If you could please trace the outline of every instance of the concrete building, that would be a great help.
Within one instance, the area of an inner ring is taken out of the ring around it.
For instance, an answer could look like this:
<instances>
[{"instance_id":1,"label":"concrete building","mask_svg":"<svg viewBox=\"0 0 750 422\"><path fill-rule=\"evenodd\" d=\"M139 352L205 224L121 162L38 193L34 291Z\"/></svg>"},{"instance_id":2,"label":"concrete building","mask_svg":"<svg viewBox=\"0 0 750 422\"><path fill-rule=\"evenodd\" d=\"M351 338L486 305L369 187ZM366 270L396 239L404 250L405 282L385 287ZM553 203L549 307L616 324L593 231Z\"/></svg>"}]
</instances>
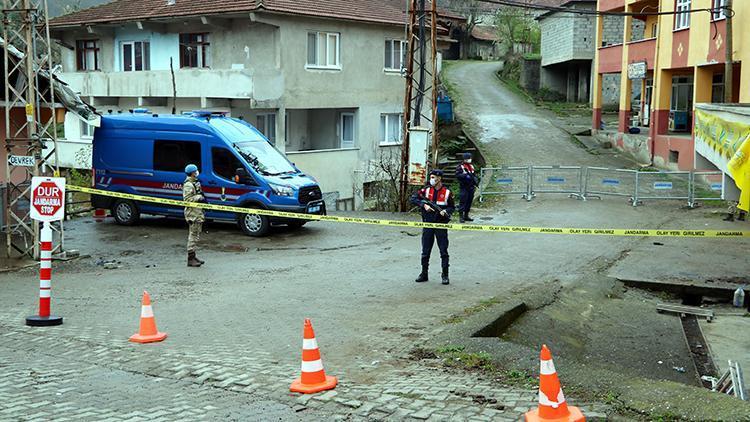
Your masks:
<instances>
[{"instance_id":1,"label":"concrete building","mask_svg":"<svg viewBox=\"0 0 750 422\"><path fill-rule=\"evenodd\" d=\"M596 0L567 0L558 5L571 10L571 12L552 11L542 14L536 18L539 22L541 30L541 54L542 58L541 87L560 93L568 102L591 102L593 65L596 48L596 19L594 15L574 13L578 10L594 11L596 7ZM622 44L624 17L605 17L603 24L602 46ZM619 100L620 75L616 73L604 75L602 84L603 104L617 104ZM639 33L643 31L642 25L635 24L633 33Z\"/></svg>"},{"instance_id":2,"label":"concrete building","mask_svg":"<svg viewBox=\"0 0 750 422\"><path fill-rule=\"evenodd\" d=\"M480 58L483 60L499 60L504 53L502 47L499 43L499 37L497 33L497 28L493 26L475 26L472 30L471 37L469 57L474 58Z\"/></svg>"},{"instance_id":3,"label":"concrete building","mask_svg":"<svg viewBox=\"0 0 750 422\"><path fill-rule=\"evenodd\" d=\"M194 0L168 1L164 0L138 1L120 0L60 17L51 21L52 34L63 46L61 77L102 113L119 113L142 107L158 113L180 113L198 109L228 112L231 116L248 120L274 142L299 168L317 178L328 198L337 198L341 205L360 207L365 184L378 178L372 167L380 157L399 155L405 81L401 74L405 44L404 23L406 19L403 0L367 1L303 0L292 2L280 0L217 2ZM80 161L70 154L67 166L87 168L92 128L70 117L65 126L65 142L78 146Z\"/></svg>"},{"instance_id":4,"label":"concrete building","mask_svg":"<svg viewBox=\"0 0 750 422\"><path fill-rule=\"evenodd\" d=\"M695 108L700 103L722 103L724 95L724 76L727 32L725 12L719 8L726 4L726 0L598 0L598 10L624 12L661 11L669 14L626 17L622 39L628 42L597 48L594 99L593 129L600 129L603 75L610 73L622 73L618 128L602 133L620 148L630 152L644 162L667 168L687 170L703 167L706 161L697 159L694 135ZM732 102L750 103L750 30L750 1L735 0L733 4L734 11L733 46L733 83ZM638 20L645 22L645 37L638 38L632 34L632 22ZM634 91L638 86L645 94L636 102L632 101L633 97L626 94ZM603 32L603 18L598 19L597 41L601 45ZM641 126L641 134L628 134L628 129L634 126ZM690 9L716 9L712 12L690 13ZM712 168L722 168L722 163L712 163Z\"/></svg>"}]
</instances>

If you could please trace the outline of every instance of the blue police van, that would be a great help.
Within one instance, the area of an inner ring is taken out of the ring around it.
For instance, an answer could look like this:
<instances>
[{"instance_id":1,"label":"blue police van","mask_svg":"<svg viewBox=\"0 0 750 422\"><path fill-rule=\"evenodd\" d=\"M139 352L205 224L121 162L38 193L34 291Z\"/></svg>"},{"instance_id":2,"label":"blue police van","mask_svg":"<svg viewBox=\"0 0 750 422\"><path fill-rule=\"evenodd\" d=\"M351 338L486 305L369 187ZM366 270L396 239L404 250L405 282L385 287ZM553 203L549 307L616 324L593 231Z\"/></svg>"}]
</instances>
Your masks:
<instances>
[{"instance_id":1,"label":"blue police van","mask_svg":"<svg viewBox=\"0 0 750 422\"><path fill-rule=\"evenodd\" d=\"M228 117L222 113L194 112L184 115L157 115L142 110L132 114L102 116L101 126L95 130L93 142L93 171L95 188L109 191L181 200L186 164L197 164L200 173L199 177L207 202L214 204L312 214L326 214L321 190L314 178L301 172L256 129L245 121ZM121 225L135 225L143 214L182 217L184 208L180 207L93 195L92 202L93 207L110 210L115 222ZM246 235L265 236L272 225L283 224L293 227L301 227L307 220L277 218L252 214L240 214L206 210L206 220L236 222Z\"/></svg>"}]
</instances>

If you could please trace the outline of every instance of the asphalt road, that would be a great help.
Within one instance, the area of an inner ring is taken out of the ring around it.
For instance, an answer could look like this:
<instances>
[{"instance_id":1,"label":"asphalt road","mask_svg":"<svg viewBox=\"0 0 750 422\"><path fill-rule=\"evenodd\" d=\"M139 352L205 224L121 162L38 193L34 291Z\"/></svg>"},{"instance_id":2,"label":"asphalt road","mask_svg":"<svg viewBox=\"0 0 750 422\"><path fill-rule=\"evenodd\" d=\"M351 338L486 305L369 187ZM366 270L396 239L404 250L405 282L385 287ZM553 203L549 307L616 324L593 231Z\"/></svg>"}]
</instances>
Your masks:
<instances>
[{"instance_id":1,"label":"asphalt road","mask_svg":"<svg viewBox=\"0 0 750 422\"><path fill-rule=\"evenodd\" d=\"M457 115L473 129L482 150L489 158L491 164L501 164L509 166L534 165L578 165L619 166L628 163L623 160L609 155L595 156L571 141L570 135L558 126L556 117L550 112L538 108L512 92L496 77L496 73L501 67L500 62L464 61L455 61L447 64L443 75L459 93Z\"/></svg>"}]
</instances>

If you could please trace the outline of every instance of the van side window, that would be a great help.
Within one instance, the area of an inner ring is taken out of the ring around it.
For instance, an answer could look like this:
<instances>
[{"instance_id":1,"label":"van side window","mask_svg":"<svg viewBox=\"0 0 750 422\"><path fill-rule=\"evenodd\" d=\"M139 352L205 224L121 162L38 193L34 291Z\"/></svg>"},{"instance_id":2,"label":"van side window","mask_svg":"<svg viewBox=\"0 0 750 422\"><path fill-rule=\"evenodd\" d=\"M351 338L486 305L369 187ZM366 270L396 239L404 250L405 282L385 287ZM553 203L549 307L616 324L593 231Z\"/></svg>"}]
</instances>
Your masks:
<instances>
[{"instance_id":1,"label":"van side window","mask_svg":"<svg viewBox=\"0 0 750 422\"><path fill-rule=\"evenodd\" d=\"M153 158L154 166L154 170L159 171L179 172L183 174L185 167L189 164L195 164L202 171L201 160L201 147L199 142L182 141L156 140L154 143L154 153Z\"/></svg>"},{"instance_id":2,"label":"van side window","mask_svg":"<svg viewBox=\"0 0 750 422\"><path fill-rule=\"evenodd\" d=\"M229 149L214 147L212 149L212 161L214 173L224 179L233 181L237 168L244 168L244 166Z\"/></svg>"}]
</instances>

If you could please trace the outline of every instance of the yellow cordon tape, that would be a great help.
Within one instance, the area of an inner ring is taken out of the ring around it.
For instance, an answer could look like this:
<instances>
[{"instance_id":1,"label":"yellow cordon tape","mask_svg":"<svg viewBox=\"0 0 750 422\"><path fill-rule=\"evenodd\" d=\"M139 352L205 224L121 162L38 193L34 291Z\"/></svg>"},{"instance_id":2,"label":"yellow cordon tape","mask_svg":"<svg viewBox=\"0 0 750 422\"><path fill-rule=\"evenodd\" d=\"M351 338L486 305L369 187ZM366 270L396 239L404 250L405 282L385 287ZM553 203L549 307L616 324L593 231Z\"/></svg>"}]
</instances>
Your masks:
<instances>
[{"instance_id":1,"label":"yellow cordon tape","mask_svg":"<svg viewBox=\"0 0 750 422\"><path fill-rule=\"evenodd\" d=\"M296 213L201 203L192 203L176 200L114 192L78 186L67 185L67 190L123 199L184 207L191 207L209 210L222 211L244 214L255 214L276 217L321 221L400 227L449 229L449 230L487 232L572 235L615 236L648 237L678 237L701 238L737 238L750 237L750 231L687 230L622 229L557 228L513 226L461 224L443 224L407 221L321 215Z\"/></svg>"}]
</instances>

